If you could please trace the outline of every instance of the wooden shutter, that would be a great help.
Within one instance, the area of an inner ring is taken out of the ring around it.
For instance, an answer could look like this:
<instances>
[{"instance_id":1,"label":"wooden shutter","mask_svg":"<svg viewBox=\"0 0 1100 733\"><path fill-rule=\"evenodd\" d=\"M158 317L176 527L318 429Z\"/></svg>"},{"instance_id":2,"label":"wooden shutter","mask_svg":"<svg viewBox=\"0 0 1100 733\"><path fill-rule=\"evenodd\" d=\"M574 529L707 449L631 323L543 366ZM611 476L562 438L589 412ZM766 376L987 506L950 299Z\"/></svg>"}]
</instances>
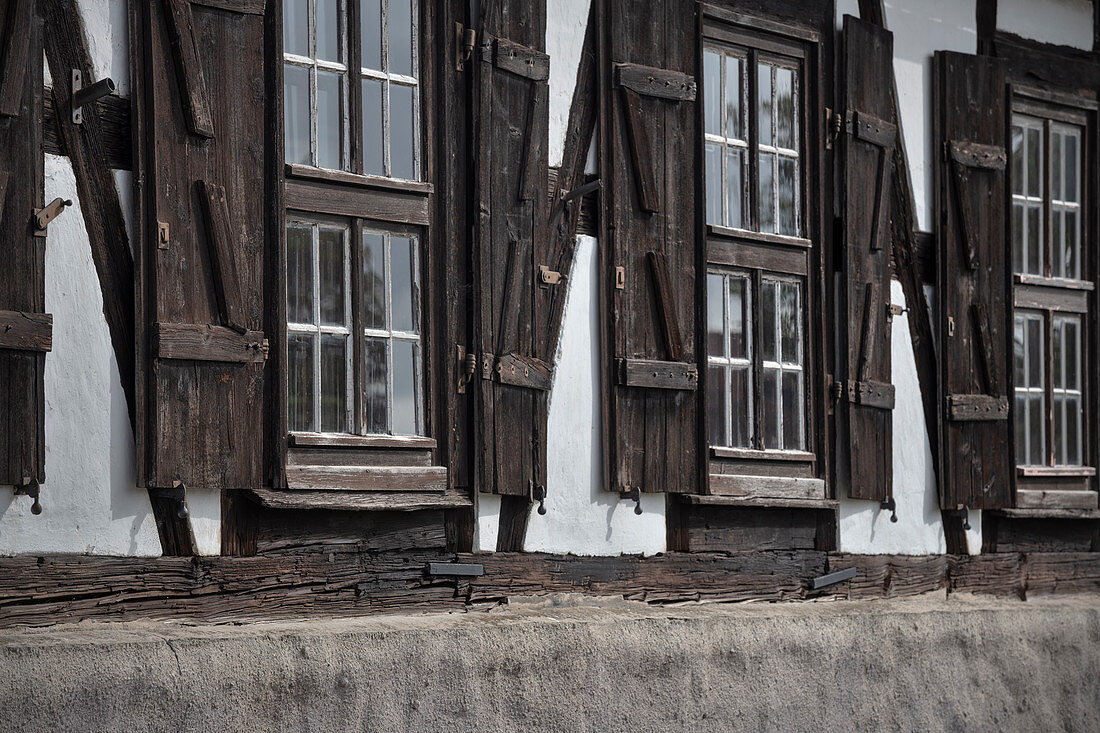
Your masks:
<instances>
[{"instance_id":1,"label":"wooden shutter","mask_svg":"<svg viewBox=\"0 0 1100 733\"><path fill-rule=\"evenodd\" d=\"M878 26L845 15L843 71L844 95L844 143L842 153L844 176L842 188L843 275L840 296L843 326L840 330L839 401L836 412L838 436L847 441L846 450L838 450L838 473L851 498L884 501L892 495L892 412L894 405L894 387L891 383L890 264L891 240L889 224L894 145L900 144L896 125L892 120L890 97L893 80L892 33Z\"/></svg>"},{"instance_id":2,"label":"wooden shutter","mask_svg":"<svg viewBox=\"0 0 1100 733\"><path fill-rule=\"evenodd\" d=\"M940 422L941 508L999 509L1011 505L1012 472L1008 410L1008 348L1006 295L1009 269L1005 253L1005 73L1002 60L949 52L937 52L934 59L936 172L938 261L937 278Z\"/></svg>"},{"instance_id":3,"label":"wooden shutter","mask_svg":"<svg viewBox=\"0 0 1100 733\"><path fill-rule=\"evenodd\" d=\"M43 25L33 0L0 0L0 145L0 337L0 485L35 486L44 480L44 373L45 355L52 345L52 316L45 314L45 231L36 232L35 212L43 207L44 185L42 123L43 57Z\"/></svg>"},{"instance_id":4,"label":"wooden shutter","mask_svg":"<svg viewBox=\"0 0 1100 733\"><path fill-rule=\"evenodd\" d=\"M263 161L265 137L264 4L261 0L154 0L144 4L142 81L144 104L138 136L145 176L140 205L144 214L138 250L138 439L139 473L147 487L253 488L261 485L265 345L263 321L265 219Z\"/></svg>"},{"instance_id":5,"label":"wooden shutter","mask_svg":"<svg viewBox=\"0 0 1100 733\"><path fill-rule=\"evenodd\" d=\"M698 20L692 6L672 0L610 0L608 7L608 51L606 55L604 119L607 129L604 175L609 240L604 246L603 310L607 319L604 348L606 482L611 490L688 492L701 490L699 403L696 327L701 250L697 243L697 178L701 178L695 97L698 50Z\"/></svg>"},{"instance_id":6,"label":"wooden shutter","mask_svg":"<svg viewBox=\"0 0 1100 733\"><path fill-rule=\"evenodd\" d=\"M543 496L545 482L546 412L553 354L546 353L547 334L535 324L544 323L548 299L536 282L539 264L548 264L547 142L549 57L545 53L545 1L498 0L483 3L476 85L476 195L479 215L475 253L476 311L475 336L479 390L477 471L480 490L509 495Z\"/></svg>"}]
</instances>

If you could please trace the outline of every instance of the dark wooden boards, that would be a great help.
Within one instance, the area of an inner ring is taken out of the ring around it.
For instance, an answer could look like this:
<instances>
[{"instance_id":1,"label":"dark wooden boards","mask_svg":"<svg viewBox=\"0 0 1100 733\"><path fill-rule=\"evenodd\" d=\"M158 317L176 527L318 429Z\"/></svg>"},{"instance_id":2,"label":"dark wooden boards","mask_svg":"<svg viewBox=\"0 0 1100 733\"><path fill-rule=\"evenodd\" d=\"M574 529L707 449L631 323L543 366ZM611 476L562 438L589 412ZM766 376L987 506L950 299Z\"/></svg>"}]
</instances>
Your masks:
<instances>
[{"instance_id":1,"label":"dark wooden boards","mask_svg":"<svg viewBox=\"0 0 1100 733\"><path fill-rule=\"evenodd\" d=\"M696 123L695 76L699 53L699 19L692 8L671 0L607 0L601 47L601 178L604 184L602 207L606 242L602 242L599 283L603 369L604 481L608 491L700 492L705 480L699 425L701 391L688 388L665 389L623 378L622 364L669 361L697 364L697 315L703 277L699 271L698 177L702 145Z\"/></svg>"},{"instance_id":2,"label":"dark wooden boards","mask_svg":"<svg viewBox=\"0 0 1100 733\"><path fill-rule=\"evenodd\" d=\"M1013 474L1010 425L1007 416L1008 381L1007 288L1009 273L1005 241L1005 66L999 59L938 51L934 60L936 199L936 235L939 246L937 276L939 365L937 393L941 401L939 458L940 496L942 509L992 509L1012 506Z\"/></svg>"},{"instance_id":3,"label":"dark wooden boards","mask_svg":"<svg viewBox=\"0 0 1100 733\"><path fill-rule=\"evenodd\" d=\"M102 138L107 167L116 170L130 170L132 166L132 148L130 98L111 95L94 102L95 112L102 125ZM67 156L68 152L59 127L60 123L54 101L51 85L46 85L43 99L44 109L43 119L44 149L47 154Z\"/></svg>"},{"instance_id":4,"label":"dark wooden boards","mask_svg":"<svg viewBox=\"0 0 1100 733\"><path fill-rule=\"evenodd\" d=\"M455 554L444 551L442 524L417 515L382 514L373 519L320 511L303 513L293 526L302 530L297 539L287 537L289 514L262 514L255 542L262 554L256 557L128 558L65 555L0 558L0 627L55 625L88 619L117 620L185 618L212 621L272 619L459 610L506 602L509 597L566 593L617 597L648 602L791 600L819 597L866 599L909 596L932 592L987 594L1020 597L1100 592L1100 553L1005 553L977 556L860 556L801 550L736 553L672 553L654 556L584 557L513 553ZM466 578L429 576L427 568L431 562L481 563L483 575ZM811 579L854 566L856 577L818 591L810 590Z\"/></svg>"},{"instance_id":5,"label":"dark wooden boards","mask_svg":"<svg viewBox=\"0 0 1100 733\"><path fill-rule=\"evenodd\" d=\"M177 480L192 488L256 488L263 485L265 377L264 310L268 225L264 204L266 121L264 16L175 0L157 0L130 10L138 16L135 24L135 143L142 156L137 177L140 240L138 246L138 443L139 485L168 488ZM187 344L194 342L194 357L187 359Z\"/></svg>"},{"instance_id":6,"label":"dark wooden boards","mask_svg":"<svg viewBox=\"0 0 1100 733\"><path fill-rule=\"evenodd\" d=\"M45 238L36 236L31 223L35 211L43 206L44 167L42 153L42 118L41 108L43 33L43 19L29 0L5 0L0 3L0 141L0 248L0 417L0 485L24 485L26 480L41 482L45 480L45 411L44 378L46 352L50 346L50 316L45 314Z\"/></svg>"},{"instance_id":7,"label":"dark wooden boards","mask_svg":"<svg viewBox=\"0 0 1100 733\"><path fill-rule=\"evenodd\" d=\"M892 496L892 411L894 402L891 382L890 249L882 246L888 236L886 211L893 182L894 147L902 145L896 125L890 122L893 85L893 39L888 30L846 15L843 28L844 132L840 158L844 164L840 211L843 218L841 249L843 281L838 304L841 328L837 376L844 385L836 412L837 441L837 479L850 498L884 501Z\"/></svg>"}]
</instances>

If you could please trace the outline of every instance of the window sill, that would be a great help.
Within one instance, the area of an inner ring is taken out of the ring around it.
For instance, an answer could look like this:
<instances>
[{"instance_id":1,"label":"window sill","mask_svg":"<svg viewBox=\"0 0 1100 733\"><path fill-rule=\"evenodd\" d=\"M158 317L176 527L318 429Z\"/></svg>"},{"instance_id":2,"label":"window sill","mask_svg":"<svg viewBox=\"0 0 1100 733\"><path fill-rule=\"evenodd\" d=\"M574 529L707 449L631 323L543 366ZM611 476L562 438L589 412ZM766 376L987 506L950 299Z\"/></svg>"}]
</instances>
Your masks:
<instances>
[{"instance_id":1,"label":"window sill","mask_svg":"<svg viewBox=\"0 0 1100 733\"><path fill-rule=\"evenodd\" d=\"M824 479L780 476L766 476L710 473L709 478L709 495L735 499L790 500L826 500Z\"/></svg>"},{"instance_id":2,"label":"window sill","mask_svg":"<svg viewBox=\"0 0 1100 733\"><path fill-rule=\"evenodd\" d=\"M288 437L291 446L298 447L312 447L353 448L371 449L384 448L430 450L435 449L437 445L435 438L419 436L399 436L377 435L364 436L345 434L332 434L301 432L291 432Z\"/></svg>"},{"instance_id":3,"label":"window sill","mask_svg":"<svg viewBox=\"0 0 1100 733\"><path fill-rule=\"evenodd\" d=\"M1096 491L1086 488L1052 489L1027 489L1021 488L1016 490L1016 509L1085 509L1094 510L1098 508L1098 495Z\"/></svg>"},{"instance_id":4,"label":"window sill","mask_svg":"<svg viewBox=\"0 0 1100 733\"><path fill-rule=\"evenodd\" d=\"M385 189L406 192L429 194L433 192L432 183L410 180L389 178L380 176L356 174L348 172L297 164L288 164L284 165L287 177L349 185L365 188Z\"/></svg>"},{"instance_id":5,"label":"window sill","mask_svg":"<svg viewBox=\"0 0 1100 733\"><path fill-rule=\"evenodd\" d=\"M1036 509L1019 508L1011 509L990 510L994 514L1001 517L1015 519L1100 519L1100 509L1078 509L1042 508Z\"/></svg>"},{"instance_id":6,"label":"window sill","mask_svg":"<svg viewBox=\"0 0 1100 733\"><path fill-rule=\"evenodd\" d=\"M719 446L711 446L710 450L712 458L719 458L745 460L761 460L808 463L815 461L815 454L809 452L799 451L760 450Z\"/></svg>"},{"instance_id":7,"label":"window sill","mask_svg":"<svg viewBox=\"0 0 1100 733\"><path fill-rule=\"evenodd\" d=\"M1049 278L1041 276L1024 274L1014 274L1014 282L1023 285L1027 285L1089 291L1093 291L1096 288L1093 282L1076 279L1062 278L1053 277Z\"/></svg>"},{"instance_id":8,"label":"window sill","mask_svg":"<svg viewBox=\"0 0 1100 733\"><path fill-rule=\"evenodd\" d=\"M448 491L447 468L439 466L345 466L291 465L286 467L287 490L298 491L396 493L433 493L442 495Z\"/></svg>"},{"instance_id":9,"label":"window sill","mask_svg":"<svg viewBox=\"0 0 1100 733\"><path fill-rule=\"evenodd\" d=\"M1097 472L1095 468L1091 467L1065 466L1050 467L1046 466L1017 466L1017 475L1021 477L1064 478L1089 477L1096 476Z\"/></svg>"},{"instance_id":10,"label":"window sill","mask_svg":"<svg viewBox=\"0 0 1100 733\"><path fill-rule=\"evenodd\" d=\"M688 504L699 505L757 508L794 508L817 509L835 509L840 503L836 500L817 498L803 498L799 499L775 497L737 496L697 495L681 494L681 501Z\"/></svg>"},{"instance_id":11,"label":"window sill","mask_svg":"<svg viewBox=\"0 0 1100 733\"><path fill-rule=\"evenodd\" d=\"M465 490L449 490L441 494L405 492L387 493L375 492L320 491L253 489L249 493L263 506L274 509L318 509L348 511L411 511L433 509L472 507L472 501Z\"/></svg>"},{"instance_id":12,"label":"window sill","mask_svg":"<svg viewBox=\"0 0 1100 733\"><path fill-rule=\"evenodd\" d=\"M737 239L770 244L784 245L808 249L812 247L812 240L798 237L758 232L736 228L731 228L718 225L708 224L707 229L708 235L719 237Z\"/></svg>"}]
</instances>

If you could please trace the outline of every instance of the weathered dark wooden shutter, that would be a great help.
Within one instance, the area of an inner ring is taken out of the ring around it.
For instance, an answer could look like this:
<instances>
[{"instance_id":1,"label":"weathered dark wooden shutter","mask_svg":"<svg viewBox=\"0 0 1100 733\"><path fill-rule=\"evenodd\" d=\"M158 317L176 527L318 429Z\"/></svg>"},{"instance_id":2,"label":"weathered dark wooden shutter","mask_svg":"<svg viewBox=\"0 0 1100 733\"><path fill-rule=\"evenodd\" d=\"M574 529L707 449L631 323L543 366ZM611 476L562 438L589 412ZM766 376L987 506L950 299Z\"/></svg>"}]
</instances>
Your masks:
<instances>
[{"instance_id":1,"label":"weathered dark wooden shutter","mask_svg":"<svg viewBox=\"0 0 1100 733\"><path fill-rule=\"evenodd\" d=\"M698 21L693 6L671 0L611 0L608 4L607 85L604 115L609 126L604 170L609 236L604 248L603 309L609 319L604 343L606 412L604 423L608 488L614 491L699 492L701 479L698 372L696 345L697 268L702 260L697 241L698 214L696 207L699 143L695 105L698 50Z\"/></svg>"},{"instance_id":2,"label":"weathered dark wooden shutter","mask_svg":"<svg viewBox=\"0 0 1100 733\"><path fill-rule=\"evenodd\" d=\"M937 221L936 232L939 245L937 279L940 420L941 508L1000 509L1011 505L1011 458L1008 413L1007 263L1005 252L1005 75L1003 61L993 58L938 51L934 58Z\"/></svg>"},{"instance_id":3,"label":"weathered dark wooden shutter","mask_svg":"<svg viewBox=\"0 0 1100 733\"><path fill-rule=\"evenodd\" d=\"M891 383L890 263L891 241L889 220L894 146L899 143L896 124L892 122L890 95L893 81L892 33L880 27L845 15L844 20L844 182L842 187L843 283L840 293L842 320L838 384L840 398L836 412L838 436L846 442L846 450L838 450L838 477L851 498L884 501L892 495L892 412L894 405L894 387Z\"/></svg>"},{"instance_id":4,"label":"weathered dark wooden shutter","mask_svg":"<svg viewBox=\"0 0 1100 733\"><path fill-rule=\"evenodd\" d=\"M35 212L43 208L44 182L42 125L43 55L43 27L34 0L0 0L0 142L0 264L0 484L26 488L32 495L44 478L44 377L45 354L52 346L52 316L45 313L45 230L37 231Z\"/></svg>"},{"instance_id":5,"label":"weathered dark wooden shutter","mask_svg":"<svg viewBox=\"0 0 1100 733\"><path fill-rule=\"evenodd\" d=\"M482 3L476 86L476 195L479 214L475 252L476 311L475 336L479 389L477 472L480 491L537 498L544 496L546 440L545 432L547 397L550 386L553 355L546 353L547 334L535 325L544 322L548 300L536 283L539 265L548 263L547 143L549 58L545 53L545 0L497 0Z\"/></svg>"},{"instance_id":6,"label":"weathered dark wooden shutter","mask_svg":"<svg viewBox=\"0 0 1100 733\"><path fill-rule=\"evenodd\" d=\"M143 126L137 132L144 158L143 229L138 246L138 448L140 476L147 487L255 488L261 486L265 342L263 330L264 247L266 232L264 210L264 2L260 0L151 0L144 10Z\"/></svg>"}]
</instances>

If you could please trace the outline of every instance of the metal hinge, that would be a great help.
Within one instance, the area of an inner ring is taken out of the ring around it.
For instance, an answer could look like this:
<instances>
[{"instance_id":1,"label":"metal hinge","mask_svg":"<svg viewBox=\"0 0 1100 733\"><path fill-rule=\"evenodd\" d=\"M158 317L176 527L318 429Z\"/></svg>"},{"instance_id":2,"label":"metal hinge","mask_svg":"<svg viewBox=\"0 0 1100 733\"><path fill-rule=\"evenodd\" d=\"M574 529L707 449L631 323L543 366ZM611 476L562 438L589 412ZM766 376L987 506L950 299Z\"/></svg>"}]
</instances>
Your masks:
<instances>
[{"instance_id":1,"label":"metal hinge","mask_svg":"<svg viewBox=\"0 0 1100 733\"><path fill-rule=\"evenodd\" d=\"M560 272L552 270L547 265L539 265L539 284L542 286L557 285L567 279Z\"/></svg>"},{"instance_id":2,"label":"metal hinge","mask_svg":"<svg viewBox=\"0 0 1100 733\"><path fill-rule=\"evenodd\" d=\"M477 41L477 30L465 27L460 23L455 22L455 37L456 45L455 70L460 71L464 70L465 65L471 57Z\"/></svg>"},{"instance_id":3,"label":"metal hinge","mask_svg":"<svg viewBox=\"0 0 1100 733\"><path fill-rule=\"evenodd\" d=\"M476 353L467 353L466 348L460 344L457 348L458 374L456 389L459 394L465 394L469 383L476 372L477 366L477 357Z\"/></svg>"},{"instance_id":4,"label":"metal hinge","mask_svg":"<svg viewBox=\"0 0 1100 733\"><path fill-rule=\"evenodd\" d=\"M58 217L63 212L66 207L72 206L73 201L57 198L44 207L34 212L35 236L45 236L49 223Z\"/></svg>"},{"instance_id":5,"label":"metal hinge","mask_svg":"<svg viewBox=\"0 0 1100 733\"><path fill-rule=\"evenodd\" d=\"M902 315L908 310L896 304L889 303L887 306L887 322L892 322L893 318Z\"/></svg>"},{"instance_id":6,"label":"metal hinge","mask_svg":"<svg viewBox=\"0 0 1100 733\"><path fill-rule=\"evenodd\" d=\"M833 147L843 128L843 119L841 115L829 108L825 108L826 121L826 125L825 146L827 150Z\"/></svg>"}]
</instances>

